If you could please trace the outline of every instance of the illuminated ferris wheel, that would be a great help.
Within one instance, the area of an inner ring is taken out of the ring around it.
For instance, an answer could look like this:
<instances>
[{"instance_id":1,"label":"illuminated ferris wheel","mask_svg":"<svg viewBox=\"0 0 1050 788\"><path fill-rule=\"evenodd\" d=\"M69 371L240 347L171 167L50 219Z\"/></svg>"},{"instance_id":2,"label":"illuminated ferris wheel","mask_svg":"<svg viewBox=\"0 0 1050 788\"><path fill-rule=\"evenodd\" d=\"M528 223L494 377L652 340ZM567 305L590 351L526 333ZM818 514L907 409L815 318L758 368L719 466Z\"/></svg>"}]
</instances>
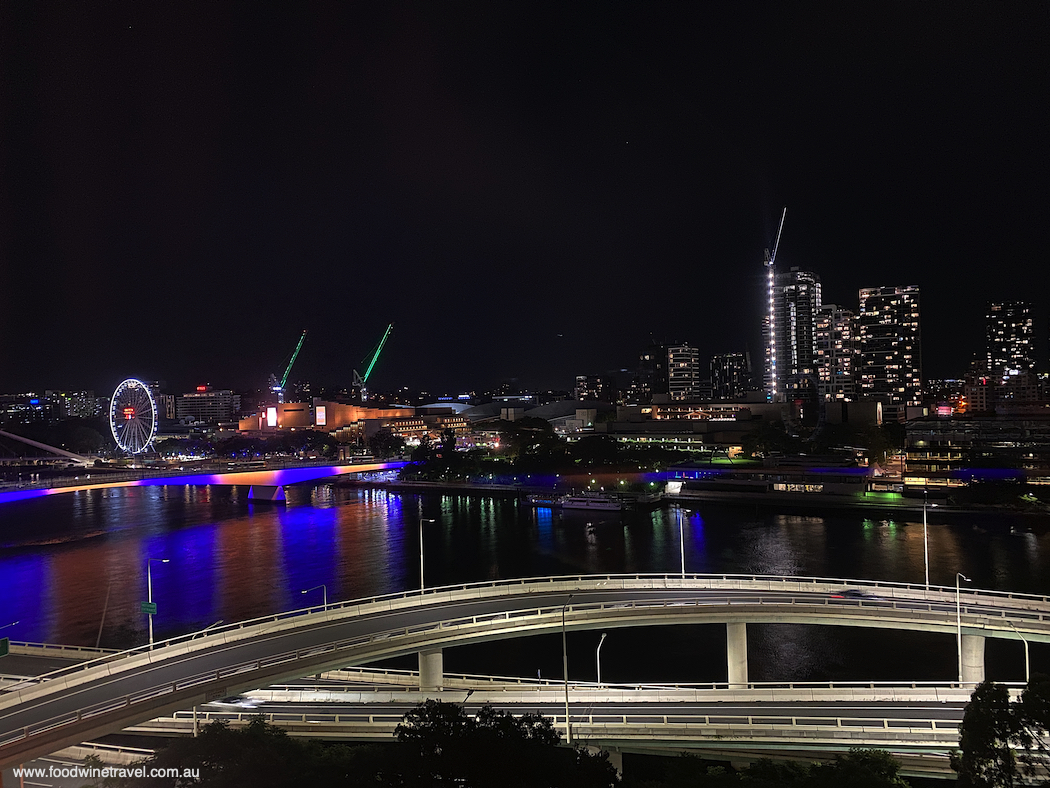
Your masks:
<instances>
[{"instance_id":1,"label":"illuminated ferris wheel","mask_svg":"<svg viewBox=\"0 0 1050 788\"><path fill-rule=\"evenodd\" d=\"M110 408L110 422L111 430L117 445L123 451L130 454L138 454L147 450L152 442L156 432L158 418L156 404L152 394L146 384L136 379L126 379L118 386L113 395Z\"/></svg>"}]
</instances>

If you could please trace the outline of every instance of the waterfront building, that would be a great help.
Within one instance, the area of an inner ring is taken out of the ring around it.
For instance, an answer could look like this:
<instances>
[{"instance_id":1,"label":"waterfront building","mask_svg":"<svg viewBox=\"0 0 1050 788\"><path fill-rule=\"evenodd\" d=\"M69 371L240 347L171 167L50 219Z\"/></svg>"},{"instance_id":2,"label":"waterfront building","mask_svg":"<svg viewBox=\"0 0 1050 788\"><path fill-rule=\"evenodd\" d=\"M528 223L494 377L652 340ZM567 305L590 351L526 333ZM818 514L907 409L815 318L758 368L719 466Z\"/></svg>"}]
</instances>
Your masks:
<instances>
[{"instance_id":1,"label":"waterfront building","mask_svg":"<svg viewBox=\"0 0 1050 788\"><path fill-rule=\"evenodd\" d=\"M945 418L930 417L912 420L906 424L906 475L918 478L907 483L922 484L928 479L961 480L989 478L1002 479L1009 470L1016 470L1031 480L1050 481L1050 409L1044 408L1042 415L1000 416L990 414Z\"/></svg>"},{"instance_id":2,"label":"waterfront building","mask_svg":"<svg viewBox=\"0 0 1050 788\"><path fill-rule=\"evenodd\" d=\"M857 321L858 325L861 361L860 392L863 396L880 399L883 403L884 417L889 420L904 420L908 406L917 407L921 405L922 393L920 310L920 293L917 285L864 288L860 290L860 308Z\"/></svg>"},{"instance_id":3,"label":"waterfront building","mask_svg":"<svg viewBox=\"0 0 1050 788\"><path fill-rule=\"evenodd\" d=\"M833 304L826 304L821 306L816 315L815 332L816 360L819 396L824 401L837 400L853 401L856 397L856 375L859 349L857 339L856 318L853 312Z\"/></svg>"},{"instance_id":4,"label":"waterfront building","mask_svg":"<svg viewBox=\"0 0 1050 788\"><path fill-rule=\"evenodd\" d=\"M1001 379L1034 371L1034 334L1030 303L1022 301L989 303L986 318L986 345L987 367L989 374Z\"/></svg>"}]
</instances>

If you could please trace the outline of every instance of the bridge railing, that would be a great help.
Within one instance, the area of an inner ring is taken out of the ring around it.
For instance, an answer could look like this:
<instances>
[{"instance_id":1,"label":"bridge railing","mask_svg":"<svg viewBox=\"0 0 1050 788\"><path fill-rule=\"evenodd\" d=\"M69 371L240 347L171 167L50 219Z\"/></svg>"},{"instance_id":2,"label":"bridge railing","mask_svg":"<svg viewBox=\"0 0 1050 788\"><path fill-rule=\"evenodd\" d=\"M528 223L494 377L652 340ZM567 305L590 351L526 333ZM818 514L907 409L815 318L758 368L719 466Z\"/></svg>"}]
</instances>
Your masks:
<instances>
[{"instance_id":1,"label":"bridge railing","mask_svg":"<svg viewBox=\"0 0 1050 788\"><path fill-rule=\"evenodd\" d=\"M804 737L810 739L816 734L824 733L830 739L849 738L856 734L870 734L881 739L893 739L899 744L932 740L953 745L958 741L961 712L958 719L942 719L887 716L861 717L833 711L827 715L705 714L603 714L599 712L576 714L570 711L569 719L577 736L585 728L591 736L604 729L611 735L658 739L663 735L680 739L690 734L710 738L714 728L755 739ZM319 713L197 712L197 724L219 721L241 725L260 717L269 723L293 730L297 724L305 726L300 732L315 736L331 733L345 736L356 729L359 733L377 737L390 737L403 718L402 714L378 713L323 714ZM193 722L192 712L180 712L171 718L158 718L138 727L145 730L190 732ZM566 715L556 714L547 715L556 726L565 729ZM654 726L659 726L663 731L653 731Z\"/></svg>"},{"instance_id":2,"label":"bridge railing","mask_svg":"<svg viewBox=\"0 0 1050 788\"><path fill-rule=\"evenodd\" d=\"M81 486L88 484L100 484L130 482L164 478L177 478L189 476L264 472L302 468L352 466L353 462L334 463L330 460L315 461L307 460L266 460L264 467L243 468L231 467L225 462L217 462L191 468L171 468L148 470L110 471L106 469L84 468L74 476L51 477L37 481L0 481L0 492L20 490L42 490ZM379 463L404 461L394 460L373 460Z\"/></svg>"},{"instance_id":3,"label":"bridge railing","mask_svg":"<svg viewBox=\"0 0 1050 788\"><path fill-rule=\"evenodd\" d=\"M826 592L853 586L890 594L888 599L835 599L836 605L881 606L898 602L921 603L933 593L955 601L955 588L910 583L832 578L735 574L693 574L684 576L664 572L660 574L617 574L561 576L485 581L394 593L303 608L213 627L107 655L40 675L34 681L43 682L83 673L102 666L119 670L120 662L170 647L193 647L192 640L200 648L227 641L227 636L250 635L245 630L316 616L311 623L316 623L363 613L362 608L387 604L390 608L485 597L489 591L495 596L578 590L601 590L606 587L619 589L732 590L777 591L777 587L802 593ZM960 591L961 609L972 615L983 600L991 606L1009 601L1017 604L1009 610L1011 619L1039 622L1050 619L1050 597L984 589L970 589ZM635 602L594 603L595 608L638 606ZM569 610L585 609L583 602L567 606ZM763 588L749 589L743 584L766 584ZM0 691L10 693L19 688L10 685ZM667 604L682 605L681 600L669 600ZM648 600L644 604L650 607L659 600ZM802 599L799 603L813 603L814 599ZM1000 610L1000 616L1006 619L1006 610ZM975 611L981 615L988 615L987 611ZM783 599L769 601L783 604Z\"/></svg>"}]
</instances>

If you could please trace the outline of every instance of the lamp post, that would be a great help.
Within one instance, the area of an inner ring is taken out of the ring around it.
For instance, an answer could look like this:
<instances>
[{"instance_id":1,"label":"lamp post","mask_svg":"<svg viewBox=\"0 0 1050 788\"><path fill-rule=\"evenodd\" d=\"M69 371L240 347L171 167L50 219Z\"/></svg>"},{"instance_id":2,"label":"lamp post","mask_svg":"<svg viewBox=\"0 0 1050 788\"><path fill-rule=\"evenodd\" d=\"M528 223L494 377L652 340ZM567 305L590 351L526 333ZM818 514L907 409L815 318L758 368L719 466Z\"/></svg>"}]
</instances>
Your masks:
<instances>
[{"instance_id":1,"label":"lamp post","mask_svg":"<svg viewBox=\"0 0 1050 788\"><path fill-rule=\"evenodd\" d=\"M960 580L970 582L972 581L962 573L956 572L956 596L957 618L957 637L959 683L961 684L963 680L963 661L961 639L961 614L960 591Z\"/></svg>"},{"instance_id":2,"label":"lamp post","mask_svg":"<svg viewBox=\"0 0 1050 788\"><path fill-rule=\"evenodd\" d=\"M927 496L928 490L924 486L923 512L924 546L925 585L928 592L930 584L929 573L928 531L927 516L927 509L928 505ZM929 508L936 508L938 504L929 504Z\"/></svg>"},{"instance_id":3,"label":"lamp post","mask_svg":"<svg viewBox=\"0 0 1050 788\"><path fill-rule=\"evenodd\" d=\"M420 583L421 591L425 589L424 572L424 556L423 525L425 523L436 523L436 519L425 518L421 518L419 524L420 563Z\"/></svg>"},{"instance_id":4,"label":"lamp post","mask_svg":"<svg viewBox=\"0 0 1050 788\"><path fill-rule=\"evenodd\" d=\"M924 547L925 582L926 590L929 591L929 565L928 542L927 509L927 490L924 486L923 511Z\"/></svg>"},{"instance_id":5,"label":"lamp post","mask_svg":"<svg viewBox=\"0 0 1050 788\"><path fill-rule=\"evenodd\" d=\"M569 715L569 688L568 675L566 626L565 621L566 609L574 594L570 594L561 609L562 623L563 657L563 669L566 723L567 739L568 744L572 744L572 738L571 725Z\"/></svg>"},{"instance_id":6,"label":"lamp post","mask_svg":"<svg viewBox=\"0 0 1050 788\"><path fill-rule=\"evenodd\" d=\"M1023 642L1024 647L1025 665L1025 683L1028 684L1030 680L1030 665L1029 644L1026 638L1020 632L1013 623L1012 621L1007 620L1007 622Z\"/></svg>"},{"instance_id":7,"label":"lamp post","mask_svg":"<svg viewBox=\"0 0 1050 788\"><path fill-rule=\"evenodd\" d=\"M607 637L607 633L602 633L596 652L597 672L597 682L600 687L602 685L601 674L600 651L602 645Z\"/></svg>"},{"instance_id":8,"label":"lamp post","mask_svg":"<svg viewBox=\"0 0 1050 788\"><path fill-rule=\"evenodd\" d=\"M148 603L152 606L153 601L152 596L151 564L154 562L163 563L169 563L170 559L164 559L148 558L147 563ZM148 612L149 644L152 647L154 643L153 612Z\"/></svg>"},{"instance_id":9,"label":"lamp post","mask_svg":"<svg viewBox=\"0 0 1050 788\"><path fill-rule=\"evenodd\" d=\"M326 584L321 584L302 591L301 590L301 594L306 594L311 591L319 589L322 589L323 593L323 603L326 608L328 604L327 599L327 591Z\"/></svg>"},{"instance_id":10,"label":"lamp post","mask_svg":"<svg viewBox=\"0 0 1050 788\"><path fill-rule=\"evenodd\" d=\"M682 512L681 508L679 505L676 509L678 517L678 521L680 534L681 571L681 573L683 580L685 576L685 565L684 542L684 534Z\"/></svg>"}]
</instances>

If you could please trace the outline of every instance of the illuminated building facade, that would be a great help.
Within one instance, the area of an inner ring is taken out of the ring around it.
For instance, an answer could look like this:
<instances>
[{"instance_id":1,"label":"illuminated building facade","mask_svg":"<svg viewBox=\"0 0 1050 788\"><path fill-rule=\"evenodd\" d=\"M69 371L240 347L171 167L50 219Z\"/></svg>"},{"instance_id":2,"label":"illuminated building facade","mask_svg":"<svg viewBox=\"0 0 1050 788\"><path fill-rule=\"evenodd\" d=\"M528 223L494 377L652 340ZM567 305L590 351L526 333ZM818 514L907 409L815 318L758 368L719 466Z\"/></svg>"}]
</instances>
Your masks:
<instances>
[{"instance_id":1,"label":"illuminated building facade","mask_svg":"<svg viewBox=\"0 0 1050 788\"><path fill-rule=\"evenodd\" d=\"M45 390L44 404L49 418L53 419L80 418L93 418L103 412L99 408L99 402L93 391L71 391Z\"/></svg>"},{"instance_id":2,"label":"illuminated building facade","mask_svg":"<svg viewBox=\"0 0 1050 788\"><path fill-rule=\"evenodd\" d=\"M667 348L667 391L671 400L676 401L694 399L699 396L699 349L687 345L672 345Z\"/></svg>"},{"instance_id":3,"label":"illuminated building facade","mask_svg":"<svg viewBox=\"0 0 1050 788\"><path fill-rule=\"evenodd\" d=\"M233 419L239 415L240 407L240 396L231 390L215 390L210 386L198 386L196 391L187 393L179 396L175 399L175 412L176 418L190 417L202 421L213 421Z\"/></svg>"},{"instance_id":4,"label":"illuminated building facade","mask_svg":"<svg viewBox=\"0 0 1050 788\"><path fill-rule=\"evenodd\" d=\"M860 307L858 323L861 361L860 392L863 396L877 397L884 401L884 415L889 420L903 420L908 406L920 406L922 399L920 308L920 292L917 285L864 288L859 293Z\"/></svg>"},{"instance_id":5,"label":"illuminated building facade","mask_svg":"<svg viewBox=\"0 0 1050 788\"><path fill-rule=\"evenodd\" d=\"M838 400L851 401L856 398L856 376L858 361L858 349L856 317L852 311L841 308L833 304L821 305L816 316L815 335L818 393L822 400Z\"/></svg>"},{"instance_id":6,"label":"illuminated building facade","mask_svg":"<svg viewBox=\"0 0 1050 788\"><path fill-rule=\"evenodd\" d=\"M728 353L713 355L710 361L711 393L713 398L725 400L743 397L750 387L750 369L747 357L744 353Z\"/></svg>"},{"instance_id":7,"label":"illuminated building facade","mask_svg":"<svg viewBox=\"0 0 1050 788\"><path fill-rule=\"evenodd\" d=\"M986 319L987 368L990 375L1002 379L1013 376L1034 372L1034 334L1030 303L1021 301L989 303Z\"/></svg>"},{"instance_id":8,"label":"illuminated building facade","mask_svg":"<svg viewBox=\"0 0 1050 788\"><path fill-rule=\"evenodd\" d=\"M792 267L789 271L775 274L770 292L771 312L764 319L767 352L766 365L766 383L767 397L773 401L787 401L803 396L816 396L817 378L815 335L816 316L822 304L820 278L814 273Z\"/></svg>"}]
</instances>

